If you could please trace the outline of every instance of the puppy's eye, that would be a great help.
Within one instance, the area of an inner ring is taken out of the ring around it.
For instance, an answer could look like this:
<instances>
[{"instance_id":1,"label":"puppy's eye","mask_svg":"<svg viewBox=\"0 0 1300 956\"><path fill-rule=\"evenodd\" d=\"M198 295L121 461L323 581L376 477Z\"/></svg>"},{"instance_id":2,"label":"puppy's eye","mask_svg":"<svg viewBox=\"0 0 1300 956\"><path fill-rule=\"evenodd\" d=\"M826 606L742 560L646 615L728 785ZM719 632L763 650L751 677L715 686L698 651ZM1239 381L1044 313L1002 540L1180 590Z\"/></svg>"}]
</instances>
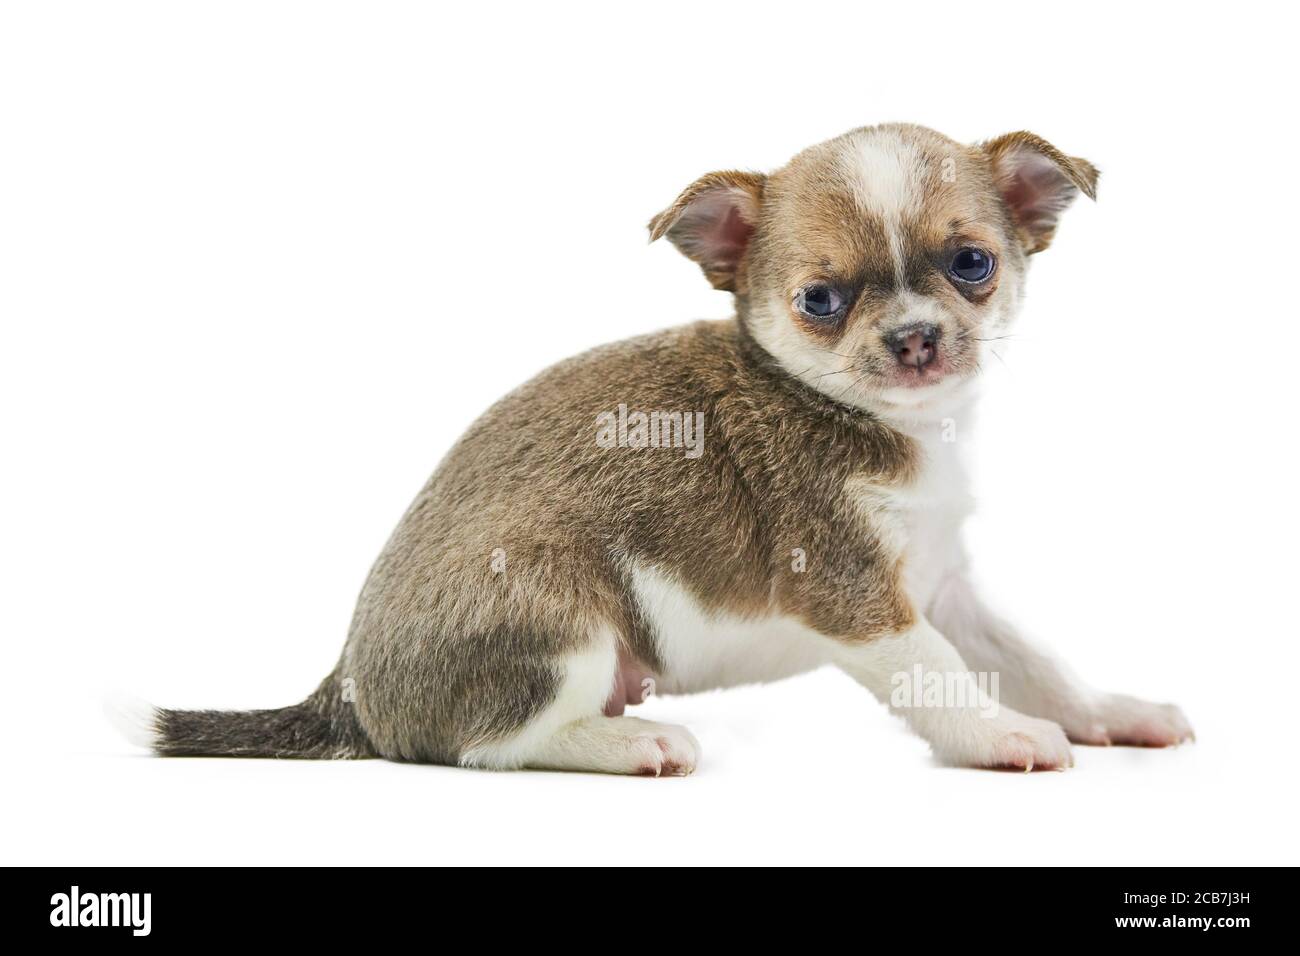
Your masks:
<instances>
[{"instance_id":1,"label":"puppy's eye","mask_svg":"<svg viewBox=\"0 0 1300 956\"><path fill-rule=\"evenodd\" d=\"M954 256L949 267L950 274L961 282L970 283L979 283L988 279L994 271L994 260L990 255L978 249L969 247L959 250Z\"/></svg>"},{"instance_id":2,"label":"puppy's eye","mask_svg":"<svg viewBox=\"0 0 1300 956\"><path fill-rule=\"evenodd\" d=\"M810 318L823 322L835 319L844 307L844 298L831 286L821 283L815 283L801 289L796 296L794 304L797 311Z\"/></svg>"}]
</instances>

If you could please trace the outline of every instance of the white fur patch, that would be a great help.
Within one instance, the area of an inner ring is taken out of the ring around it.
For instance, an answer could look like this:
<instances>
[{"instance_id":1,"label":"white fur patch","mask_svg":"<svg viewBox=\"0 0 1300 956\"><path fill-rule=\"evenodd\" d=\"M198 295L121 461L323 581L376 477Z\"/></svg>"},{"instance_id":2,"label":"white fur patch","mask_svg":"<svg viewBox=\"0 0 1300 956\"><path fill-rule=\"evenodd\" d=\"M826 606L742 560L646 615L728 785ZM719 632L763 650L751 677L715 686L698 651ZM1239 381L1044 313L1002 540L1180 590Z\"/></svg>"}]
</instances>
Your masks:
<instances>
[{"instance_id":1,"label":"white fur patch","mask_svg":"<svg viewBox=\"0 0 1300 956\"><path fill-rule=\"evenodd\" d=\"M653 627L664 669L656 683L659 693L689 693L732 686L773 681L818 668L831 660L831 642L793 618L776 615L752 618L709 612L671 576L651 565L633 564L631 574L634 593Z\"/></svg>"},{"instance_id":2,"label":"white fur patch","mask_svg":"<svg viewBox=\"0 0 1300 956\"><path fill-rule=\"evenodd\" d=\"M919 212L923 201L921 175L928 163L924 154L897 131L887 130L870 130L846 139L842 161L846 179L851 185L856 200L863 210L880 218L884 225L894 264L896 281L901 289L904 285L905 270L902 238L905 221Z\"/></svg>"},{"instance_id":3,"label":"white fur patch","mask_svg":"<svg viewBox=\"0 0 1300 956\"><path fill-rule=\"evenodd\" d=\"M921 175L927 167L927 159L921 150L896 130L874 128L846 137L842 147L842 162L846 177L853 187L854 194L864 210L886 219L900 219L920 208L921 198Z\"/></svg>"},{"instance_id":4,"label":"white fur patch","mask_svg":"<svg viewBox=\"0 0 1300 956\"><path fill-rule=\"evenodd\" d=\"M563 676L554 701L520 731L507 739L484 742L465 750L459 761L462 766L489 769L513 769L525 766L563 728L572 723L601 713L613 687L615 671L618 665L617 639L612 630L604 629L595 634L589 647L566 658L563 662Z\"/></svg>"},{"instance_id":5,"label":"white fur patch","mask_svg":"<svg viewBox=\"0 0 1300 956\"><path fill-rule=\"evenodd\" d=\"M965 561L960 538L960 527L975 508L962 449L961 435L971 427L969 412L952 423L950 432L940 421L902 429L916 441L922 458L919 471L912 483L903 487L879 485L850 478L845 490L863 518L893 554L903 558L903 583L913 607L925 612L946 576L961 568Z\"/></svg>"},{"instance_id":6,"label":"white fur patch","mask_svg":"<svg viewBox=\"0 0 1300 956\"><path fill-rule=\"evenodd\" d=\"M158 730L157 723L158 709L142 700L124 695L113 695L104 701L103 708L105 715L123 737L136 746L153 752L158 739Z\"/></svg>"}]
</instances>

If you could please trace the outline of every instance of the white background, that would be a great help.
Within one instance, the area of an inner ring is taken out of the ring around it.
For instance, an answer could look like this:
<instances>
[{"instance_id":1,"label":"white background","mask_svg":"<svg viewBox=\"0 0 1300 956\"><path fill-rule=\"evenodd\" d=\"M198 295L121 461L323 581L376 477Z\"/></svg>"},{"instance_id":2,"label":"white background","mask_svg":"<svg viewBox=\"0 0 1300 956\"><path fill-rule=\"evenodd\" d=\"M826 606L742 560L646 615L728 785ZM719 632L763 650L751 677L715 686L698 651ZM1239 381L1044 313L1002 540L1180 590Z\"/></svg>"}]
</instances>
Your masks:
<instances>
[{"instance_id":1,"label":"white background","mask_svg":"<svg viewBox=\"0 0 1300 956\"><path fill-rule=\"evenodd\" d=\"M604 4L558 12L551 4L7 3L0 14L0 255L4 786L0 791L3 862L58 864L493 862L1204 863L1296 862L1296 401L1294 29L1275 5L1051 8L1043 4ZM1171 752L1078 748L1074 771L1028 775L937 768L921 743L848 679L828 671L767 687L651 702L647 714L691 726L705 754L695 777L658 780L354 763L155 759L135 753L101 717L104 695L124 691L167 706L272 707L301 700L334 665L361 581L397 519L455 437L494 399L553 361L602 342L729 311L730 303L668 245L647 246L644 221L711 168L774 168L802 147L861 124L917 121L969 142L1025 127L1103 168L1100 199L1069 211L1053 248L1035 260L1026 312L1008 351L988 373L971 544L996 602L1098 685L1182 704L1200 741Z\"/></svg>"}]
</instances>

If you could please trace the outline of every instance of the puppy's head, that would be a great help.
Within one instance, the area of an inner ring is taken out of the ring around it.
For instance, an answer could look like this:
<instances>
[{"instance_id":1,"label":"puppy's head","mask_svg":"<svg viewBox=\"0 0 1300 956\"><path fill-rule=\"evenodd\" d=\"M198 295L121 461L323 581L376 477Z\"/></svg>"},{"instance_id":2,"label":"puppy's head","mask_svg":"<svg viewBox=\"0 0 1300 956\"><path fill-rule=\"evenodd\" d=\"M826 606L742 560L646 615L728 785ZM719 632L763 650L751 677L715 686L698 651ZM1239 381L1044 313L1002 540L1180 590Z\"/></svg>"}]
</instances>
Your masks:
<instances>
[{"instance_id":1,"label":"puppy's head","mask_svg":"<svg viewBox=\"0 0 1300 956\"><path fill-rule=\"evenodd\" d=\"M916 414L951 402L979 370L981 354L1015 316L1029 256L1049 246L1060 214L1080 191L1094 197L1098 171L1085 160L1069 157L1032 133L1013 133L970 147L918 126L888 125L857 130L804 151L773 175L721 171L701 177L650 223L651 239L665 236L702 268L713 286L736 293L740 317L756 340L794 375L837 400L886 413Z\"/></svg>"}]
</instances>

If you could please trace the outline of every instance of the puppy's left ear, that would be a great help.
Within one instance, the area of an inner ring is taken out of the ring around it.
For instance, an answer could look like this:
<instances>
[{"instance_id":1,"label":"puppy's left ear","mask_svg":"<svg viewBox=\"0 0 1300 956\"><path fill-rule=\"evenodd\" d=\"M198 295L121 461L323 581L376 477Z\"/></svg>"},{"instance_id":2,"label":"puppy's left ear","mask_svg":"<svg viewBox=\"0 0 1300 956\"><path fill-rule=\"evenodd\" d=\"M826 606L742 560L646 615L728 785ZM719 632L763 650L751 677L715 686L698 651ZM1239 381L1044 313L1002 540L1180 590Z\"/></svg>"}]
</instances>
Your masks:
<instances>
[{"instance_id":1,"label":"puppy's left ear","mask_svg":"<svg viewBox=\"0 0 1300 956\"><path fill-rule=\"evenodd\" d=\"M648 225L651 242L665 236L686 256L697 263L715 288L736 293L743 282L743 262L757 218L766 177L752 172L723 171L706 174L683 191L672 205L652 219Z\"/></svg>"},{"instance_id":2,"label":"puppy's left ear","mask_svg":"<svg viewBox=\"0 0 1300 956\"><path fill-rule=\"evenodd\" d=\"M1094 200L1099 171L1089 162L1080 158L1067 156L1047 141L1032 133L1021 131L1004 135L980 145L990 161L996 186L1008 210L1027 253L1035 253L1049 247L1060 216L1080 191Z\"/></svg>"}]
</instances>

